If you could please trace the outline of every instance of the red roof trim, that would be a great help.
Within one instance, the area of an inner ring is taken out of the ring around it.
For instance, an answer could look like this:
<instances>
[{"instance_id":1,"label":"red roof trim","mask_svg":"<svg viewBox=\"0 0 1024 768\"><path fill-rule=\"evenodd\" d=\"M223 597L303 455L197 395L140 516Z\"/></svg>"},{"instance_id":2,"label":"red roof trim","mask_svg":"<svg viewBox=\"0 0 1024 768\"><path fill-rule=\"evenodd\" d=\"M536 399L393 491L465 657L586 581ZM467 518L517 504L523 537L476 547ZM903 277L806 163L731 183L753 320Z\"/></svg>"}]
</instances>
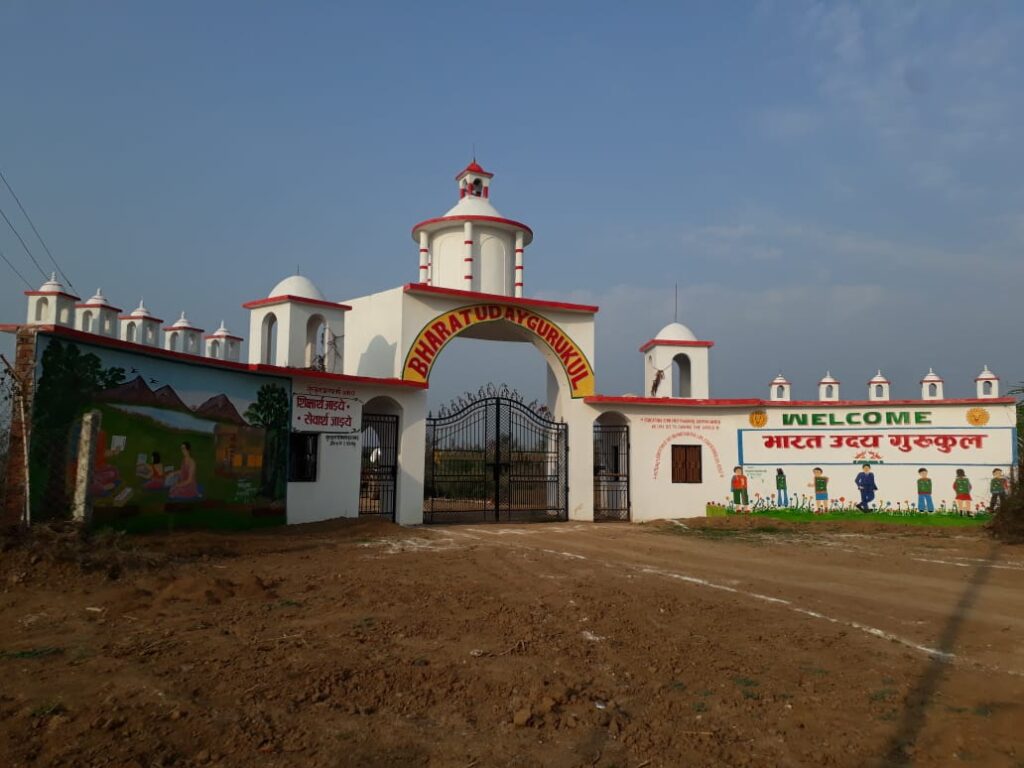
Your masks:
<instances>
[{"instance_id":1,"label":"red roof trim","mask_svg":"<svg viewBox=\"0 0 1024 768\"><path fill-rule=\"evenodd\" d=\"M585 305L535 299L510 297L504 295L492 294L433 286L419 283L409 283L404 286L404 293L422 293L471 299L487 302L507 304L517 306L542 308L589 314L594 314L599 311L599 307L591 305Z\"/></svg>"},{"instance_id":2,"label":"red roof trim","mask_svg":"<svg viewBox=\"0 0 1024 768\"><path fill-rule=\"evenodd\" d=\"M175 327L174 325L170 325L163 328L164 332L173 331L191 331L195 332L204 333L204 329L196 327L190 326L183 327L181 326Z\"/></svg>"},{"instance_id":3,"label":"red roof trim","mask_svg":"<svg viewBox=\"0 0 1024 768\"><path fill-rule=\"evenodd\" d=\"M203 340L216 339L228 339L240 341L244 341L243 337L239 337L231 334L219 334L215 331L214 333L205 335Z\"/></svg>"},{"instance_id":4,"label":"red roof trim","mask_svg":"<svg viewBox=\"0 0 1024 768\"><path fill-rule=\"evenodd\" d=\"M36 327L40 332L68 338L97 346L102 346L185 362L236 371L272 375L290 378L313 378L346 382L401 387L416 389L426 389L428 385L394 378L381 378L331 373L297 368L235 362L216 359L199 355L193 355L130 342L80 331L62 326L45 325Z\"/></svg>"},{"instance_id":5,"label":"red roof trim","mask_svg":"<svg viewBox=\"0 0 1024 768\"><path fill-rule=\"evenodd\" d=\"M350 306L344 304L333 302L313 299L291 295L280 295L252 301L243 304L242 307L246 309L252 309L279 304L287 302L291 302L334 309L351 310Z\"/></svg>"},{"instance_id":6,"label":"red roof trim","mask_svg":"<svg viewBox=\"0 0 1024 768\"><path fill-rule=\"evenodd\" d=\"M76 301L80 301L81 297L62 291L45 291L33 290L23 292L25 296L51 296L49 295L64 296L70 298Z\"/></svg>"},{"instance_id":7,"label":"red roof trim","mask_svg":"<svg viewBox=\"0 0 1024 768\"><path fill-rule=\"evenodd\" d=\"M134 320L161 323L165 322L162 319L151 316L143 316L141 317L128 314L118 316L118 320Z\"/></svg>"},{"instance_id":8,"label":"red roof trim","mask_svg":"<svg viewBox=\"0 0 1024 768\"><path fill-rule=\"evenodd\" d=\"M474 160L455 176L455 180L457 181L466 175L471 173L489 178L493 178L493 174L485 170Z\"/></svg>"},{"instance_id":9,"label":"red roof trim","mask_svg":"<svg viewBox=\"0 0 1024 768\"><path fill-rule=\"evenodd\" d=\"M586 404L621 404L681 407L722 407L737 406L782 408L863 407L958 405L998 404L1015 404L1016 400L1011 397L928 400L850 401L774 401L758 399L706 399L656 398L629 396L615 396L596 395L583 398Z\"/></svg>"},{"instance_id":10,"label":"red roof trim","mask_svg":"<svg viewBox=\"0 0 1024 768\"><path fill-rule=\"evenodd\" d=\"M85 303L79 303L75 305L75 309L82 308L93 308L110 310L119 313L123 311L121 308L113 307L112 305L106 304L83 302Z\"/></svg>"},{"instance_id":11,"label":"red roof trim","mask_svg":"<svg viewBox=\"0 0 1024 768\"><path fill-rule=\"evenodd\" d=\"M714 346L714 341L684 340L668 340L650 339L639 348L639 351L644 352L653 347L659 345L668 346L691 347L701 347L710 348Z\"/></svg>"},{"instance_id":12,"label":"red roof trim","mask_svg":"<svg viewBox=\"0 0 1024 768\"><path fill-rule=\"evenodd\" d=\"M412 233L414 238L419 229L432 224L457 221L479 221L489 223L500 224L514 227L526 231L532 238L533 234L532 229L523 223L513 220L499 217L480 215L467 215L446 216L433 218L419 222L412 229Z\"/></svg>"}]
</instances>

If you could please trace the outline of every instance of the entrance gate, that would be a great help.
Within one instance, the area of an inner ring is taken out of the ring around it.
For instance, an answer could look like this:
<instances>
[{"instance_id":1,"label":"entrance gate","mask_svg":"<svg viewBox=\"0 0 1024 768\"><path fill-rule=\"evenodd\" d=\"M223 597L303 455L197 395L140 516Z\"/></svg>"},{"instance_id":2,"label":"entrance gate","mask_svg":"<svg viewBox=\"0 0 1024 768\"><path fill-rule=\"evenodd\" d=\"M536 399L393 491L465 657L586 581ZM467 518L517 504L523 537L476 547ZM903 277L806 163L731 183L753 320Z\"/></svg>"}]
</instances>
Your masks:
<instances>
[{"instance_id":1,"label":"entrance gate","mask_svg":"<svg viewBox=\"0 0 1024 768\"><path fill-rule=\"evenodd\" d=\"M594 521L629 520L631 503L630 491L629 442L629 425L615 425L595 424L593 429L594 445Z\"/></svg>"},{"instance_id":2,"label":"entrance gate","mask_svg":"<svg viewBox=\"0 0 1024 768\"><path fill-rule=\"evenodd\" d=\"M459 522L563 521L568 519L567 444L567 424L552 421L537 407L524 404L518 395L504 387L497 391L491 386L476 397L461 400L451 408L443 408L437 417L429 416L426 425L426 447L424 523Z\"/></svg>"},{"instance_id":3,"label":"entrance gate","mask_svg":"<svg viewBox=\"0 0 1024 768\"><path fill-rule=\"evenodd\" d=\"M392 415L364 413L362 417L361 436L361 462L359 500L359 517L369 516L395 520L398 443L398 416Z\"/></svg>"}]
</instances>

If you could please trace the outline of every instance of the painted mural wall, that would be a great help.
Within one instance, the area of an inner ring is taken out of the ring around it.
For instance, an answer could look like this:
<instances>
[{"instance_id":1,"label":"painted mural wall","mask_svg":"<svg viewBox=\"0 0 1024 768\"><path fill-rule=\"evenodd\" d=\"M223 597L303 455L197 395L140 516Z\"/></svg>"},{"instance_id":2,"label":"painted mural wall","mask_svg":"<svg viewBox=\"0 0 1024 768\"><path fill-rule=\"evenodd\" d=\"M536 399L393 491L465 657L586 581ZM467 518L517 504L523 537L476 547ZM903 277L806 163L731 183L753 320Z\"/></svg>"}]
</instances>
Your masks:
<instances>
[{"instance_id":1,"label":"painted mural wall","mask_svg":"<svg viewBox=\"0 0 1024 768\"><path fill-rule=\"evenodd\" d=\"M74 492L82 418L88 411L97 414L99 429L88 494L95 525L133 531L185 528L240 529L285 523L291 387L289 379L254 375L84 344L40 334L37 345L36 386L32 420L31 495L34 520L68 516Z\"/></svg>"}]
</instances>

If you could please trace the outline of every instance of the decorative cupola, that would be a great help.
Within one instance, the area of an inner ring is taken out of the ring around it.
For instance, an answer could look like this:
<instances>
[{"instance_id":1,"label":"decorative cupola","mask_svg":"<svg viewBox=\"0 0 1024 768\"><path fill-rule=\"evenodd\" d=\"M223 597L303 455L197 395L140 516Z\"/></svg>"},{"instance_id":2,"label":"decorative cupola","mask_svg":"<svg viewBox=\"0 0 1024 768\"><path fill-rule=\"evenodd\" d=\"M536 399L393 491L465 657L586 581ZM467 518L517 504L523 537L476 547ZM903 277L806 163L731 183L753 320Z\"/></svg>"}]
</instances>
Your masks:
<instances>
[{"instance_id":1,"label":"decorative cupola","mask_svg":"<svg viewBox=\"0 0 1024 768\"><path fill-rule=\"evenodd\" d=\"M155 347L159 346L159 332L163 320L154 316L145 306L141 299L139 306L129 314L119 316L120 326L120 340L138 344Z\"/></svg>"},{"instance_id":2,"label":"decorative cupola","mask_svg":"<svg viewBox=\"0 0 1024 768\"><path fill-rule=\"evenodd\" d=\"M170 351L199 356L201 354L203 329L192 325L183 311L174 323L164 328L164 348Z\"/></svg>"},{"instance_id":3,"label":"decorative cupola","mask_svg":"<svg viewBox=\"0 0 1024 768\"><path fill-rule=\"evenodd\" d=\"M412 237L419 245L419 282L434 286L506 296L522 297L524 284L524 250L533 240L532 230L520 222L504 218L489 201L492 176L474 160L455 177L459 191L459 202L443 216L422 221L412 228Z\"/></svg>"},{"instance_id":4,"label":"decorative cupola","mask_svg":"<svg viewBox=\"0 0 1024 768\"><path fill-rule=\"evenodd\" d=\"M122 310L113 306L103 294L101 289L97 289L96 293L86 301L75 305L75 311L76 315L75 326L80 331L114 338L118 338L118 316Z\"/></svg>"},{"instance_id":5,"label":"decorative cupola","mask_svg":"<svg viewBox=\"0 0 1024 768\"><path fill-rule=\"evenodd\" d=\"M976 377L977 397L982 399L999 398L999 377L990 371L987 365L985 365L982 372Z\"/></svg>"},{"instance_id":6,"label":"decorative cupola","mask_svg":"<svg viewBox=\"0 0 1024 768\"><path fill-rule=\"evenodd\" d=\"M774 378L770 384L769 400L773 401L789 401L792 399L791 392L791 384L780 371L778 376Z\"/></svg>"},{"instance_id":7,"label":"decorative cupola","mask_svg":"<svg viewBox=\"0 0 1024 768\"><path fill-rule=\"evenodd\" d=\"M828 402L834 402L839 401L839 390L840 382L831 375L830 371L819 381L818 390L818 397L819 401Z\"/></svg>"},{"instance_id":8,"label":"decorative cupola","mask_svg":"<svg viewBox=\"0 0 1024 768\"><path fill-rule=\"evenodd\" d=\"M662 329L659 333L640 348L645 357L644 392L649 397L704 399L709 398L709 351L714 342L699 340L690 329L678 322L673 322Z\"/></svg>"},{"instance_id":9,"label":"decorative cupola","mask_svg":"<svg viewBox=\"0 0 1024 768\"><path fill-rule=\"evenodd\" d=\"M280 281L266 298L246 303L242 306L250 311L249 363L319 370L342 374L345 312L351 308L347 305L328 301L314 283L306 277L297 274Z\"/></svg>"},{"instance_id":10,"label":"decorative cupola","mask_svg":"<svg viewBox=\"0 0 1024 768\"><path fill-rule=\"evenodd\" d=\"M943 379L939 376L930 368L928 372L921 381L921 388L922 386L921 396L923 400L940 400L944 398L944 384Z\"/></svg>"},{"instance_id":11,"label":"decorative cupola","mask_svg":"<svg viewBox=\"0 0 1024 768\"><path fill-rule=\"evenodd\" d=\"M205 355L209 358L234 362L240 362L242 338L231 334L225 326L223 319L218 329L205 337Z\"/></svg>"},{"instance_id":12,"label":"decorative cupola","mask_svg":"<svg viewBox=\"0 0 1024 768\"><path fill-rule=\"evenodd\" d=\"M868 381L868 401L888 401L890 398L890 383L888 379L883 376L879 369L877 374Z\"/></svg>"},{"instance_id":13,"label":"decorative cupola","mask_svg":"<svg viewBox=\"0 0 1024 768\"><path fill-rule=\"evenodd\" d=\"M24 292L28 299L27 324L32 325L47 325L73 327L75 318L75 306L80 298L64 290L64 286L56 279L56 274L52 272L50 278L37 290Z\"/></svg>"}]
</instances>

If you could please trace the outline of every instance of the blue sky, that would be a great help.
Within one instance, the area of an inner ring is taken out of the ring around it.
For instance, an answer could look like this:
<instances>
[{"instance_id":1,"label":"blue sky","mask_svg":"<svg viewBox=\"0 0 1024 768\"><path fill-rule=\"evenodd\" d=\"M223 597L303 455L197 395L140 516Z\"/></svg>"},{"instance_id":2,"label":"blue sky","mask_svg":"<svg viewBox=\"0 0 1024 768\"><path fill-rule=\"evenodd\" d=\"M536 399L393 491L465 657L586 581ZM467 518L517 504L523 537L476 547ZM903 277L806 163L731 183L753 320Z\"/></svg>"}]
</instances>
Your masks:
<instances>
[{"instance_id":1,"label":"blue sky","mask_svg":"<svg viewBox=\"0 0 1024 768\"><path fill-rule=\"evenodd\" d=\"M209 330L224 318L232 330L248 335L243 301L262 296L297 264L330 296L340 300L414 280L418 258L410 225L448 210L456 198L452 176L468 161L474 142L480 162L496 174L493 201L504 215L530 223L537 237L527 252L527 294L598 304L597 388L606 393L638 392L643 382L639 345L672 319L674 283L679 283L679 319L712 341L712 393L721 396L758 396L781 368L806 398L827 368L844 382L846 396L859 396L878 367L894 381L894 396L914 396L929 365L945 376L949 396L971 395L974 376L986 362L1009 383L1024 379L1016 306L1024 277L1024 156L1020 150L1024 117L1024 8L1016 3L917 3L298 3L5 3L0 8L0 162L60 262L83 296L100 287L123 308L141 297L165 320L183 310ZM493 380L507 380L531 396L543 392L543 362L530 346L453 343L434 371L432 400ZM0 263L0 306L4 322L22 319L24 286ZM1 220L0 247L35 285L42 279ZM13 218L17 208L1 189L0 206Z\"/></svg>"}]
</instances>

